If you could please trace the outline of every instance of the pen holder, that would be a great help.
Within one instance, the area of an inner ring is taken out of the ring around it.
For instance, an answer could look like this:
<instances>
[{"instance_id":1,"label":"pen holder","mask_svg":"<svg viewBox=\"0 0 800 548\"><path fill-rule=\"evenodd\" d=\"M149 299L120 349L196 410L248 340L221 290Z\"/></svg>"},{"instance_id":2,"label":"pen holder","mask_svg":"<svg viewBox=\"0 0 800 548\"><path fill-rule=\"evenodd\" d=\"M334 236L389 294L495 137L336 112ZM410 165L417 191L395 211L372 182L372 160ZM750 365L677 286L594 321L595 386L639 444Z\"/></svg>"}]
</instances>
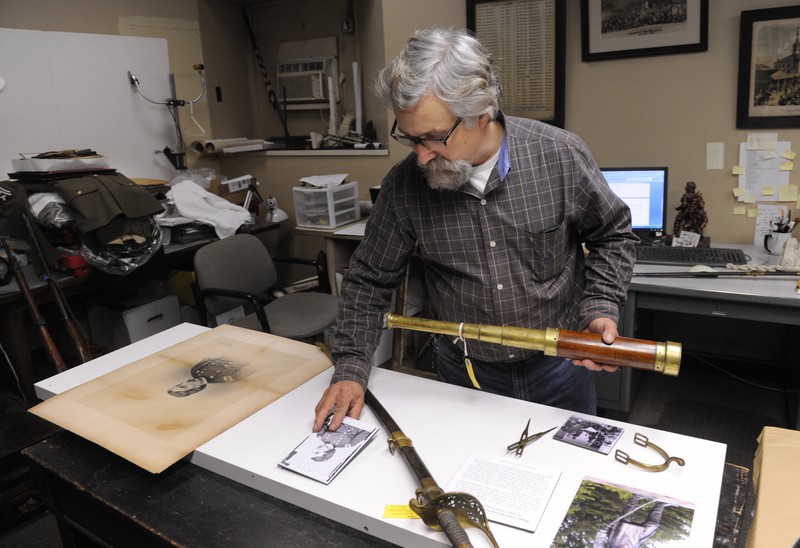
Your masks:
<instances>
[{"instance_id":1,"label":"pen holder","mask_svg":"<svg viewBox=\"0 0 800 548\"><path fill-rule=\"evenodd\" d=\"M764 235L764 247L771 255L780 256L786 243L791 237L791 232L771 232Z\"/></svg>"}]
</instances>

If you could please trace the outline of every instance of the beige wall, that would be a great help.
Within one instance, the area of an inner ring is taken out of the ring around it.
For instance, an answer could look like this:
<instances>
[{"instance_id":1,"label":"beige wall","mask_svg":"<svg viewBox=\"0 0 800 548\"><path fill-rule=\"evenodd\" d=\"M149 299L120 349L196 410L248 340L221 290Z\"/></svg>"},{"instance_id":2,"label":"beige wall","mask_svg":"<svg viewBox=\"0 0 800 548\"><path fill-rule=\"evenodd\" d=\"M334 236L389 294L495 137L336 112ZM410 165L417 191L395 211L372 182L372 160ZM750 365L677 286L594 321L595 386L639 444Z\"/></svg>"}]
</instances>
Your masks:
<instances>
[{"instance_id":1,"label":"beige wall","mask_svg":"<svg viewBox=\"0 0 800 548\"><path fill-rule=\"evenodd\" d=\"M736 104L738 69L740 11L794 5L798 3L790 0L710 0L708 51L704 52L621 60L581 62L579 0L569 0L566 88L566 127L583 137L602 166L647 165L667 165L670 171L668 227L674 223L675 211L686 182L694 181L704 196L709 220L705 235L710 236L712 244L725 242L752 244L755 219L732 215L735 202L732 190L738 183L737 177L731 176L731 167L739 163L739 143L746 141L747 130L736 130ZM706 170L706 142L724 142L724 170ZM779 129L778 139L791 141L796 151L800 145L800 129ZM797 174L792 173L789 182L798 184ZM749 131L772 131L767 128Z\"/></svg>"},{"instance_id":2,"label":"beige wall","mask_svg":"<svg viewBox=\"0 0 800 548\"><path fill-rule=\"evenodd\" d=\"M797 4L792 0L710 0L709 47L707 52L591 62L581 62L580 0L567 0L566 100L566 127L585 139L601 165L667 165L670 169L670 204L678 205L685 181L695 181L705 198L709 221L706 231L714 243L751 243L754 219L733 215L735 178L729 168L738 162L738 144L746 139L748 133L735 127L740 11ZM216 138L258 133L251 97L263 86L254 66L239 4L222 0L93 0L5 0L0 3L0 26L15 28L118 34L137 32L141 35L165 36L169 41L171 66L178 75L186 73L186 65L202 59L207 69L209 96L201 106L200 119L208 122L207 132ZM344 172L361 183L361 196L367 199L369 186L377 184L389 167L407 153L406 149L389 141L388 156L344 158L251 156L220 161L190 156L190 166L209 165L232 178L249 172L260 180L266 195L275 195L292 218L279 232L270 236L270 245L287 252L312 257L322 244L311 238L294 238L291 188L303 175ZM355 0L358 40L347 46L363 60L365 96L376 71L395 55L413 29L432 24L463 26L466 20L465 0ZM706 170L705 154L707 142L724 142L725 170ZM388 111L372 104L364 120L372 119L382 139L391 121ZM191 72L178 80L178 96L189 97L197 88ZM800 147L800 129L779 130L779 139L792 141L795 149ZM214 87L221 86L223 102L214 100ZM286 6L307 4L305 0L298 2L277 1L273 3ZM165 22L179 22L179 31L170 32ZM336 1L334 17L339 19L342 2ZM199 36L192 36L191 28L199 28ZM146 31L148 21L155 23L151 31ZM675 221L672 208L668 221Z\"/></svg>"}]
</instances>

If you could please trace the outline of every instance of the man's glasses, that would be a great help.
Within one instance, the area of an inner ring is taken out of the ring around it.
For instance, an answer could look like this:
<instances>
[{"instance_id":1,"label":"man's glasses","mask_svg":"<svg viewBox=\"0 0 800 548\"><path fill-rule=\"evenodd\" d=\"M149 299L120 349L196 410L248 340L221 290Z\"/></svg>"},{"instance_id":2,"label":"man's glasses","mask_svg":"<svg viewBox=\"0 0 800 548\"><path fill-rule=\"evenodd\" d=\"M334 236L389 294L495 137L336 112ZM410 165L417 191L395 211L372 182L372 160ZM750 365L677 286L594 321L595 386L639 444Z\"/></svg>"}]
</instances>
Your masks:
<instances>
[{"instance_id":1,"label":"man's glasses","mask_svg":"<svg viewBox=\"0 0 800 548\"><path fill-rule=\"evenodd\" d=\"M412 147L421 145L429 149L438 146L446 146L448 140L459 125L464 120L458 117L444 136L438 138L432 137L415 137L402 134L396 132L397 126L397 121L395 120L390 133L391 137L404 146Z\"/></svg>"}]
</instances>

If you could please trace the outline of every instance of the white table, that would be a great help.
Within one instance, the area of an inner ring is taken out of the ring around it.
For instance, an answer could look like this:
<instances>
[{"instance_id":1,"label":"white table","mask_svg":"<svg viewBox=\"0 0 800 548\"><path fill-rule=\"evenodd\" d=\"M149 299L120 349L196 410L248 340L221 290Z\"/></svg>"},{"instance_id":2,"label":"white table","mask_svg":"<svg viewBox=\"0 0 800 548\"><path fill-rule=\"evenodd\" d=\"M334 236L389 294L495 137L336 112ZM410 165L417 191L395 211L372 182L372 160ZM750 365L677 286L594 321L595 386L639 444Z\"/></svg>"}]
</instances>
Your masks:
<instances>
[{"instance_id":1,"label":"white table","mask_svg":"<svg viewBox=\"0 0 800 548\"><path fill-rule=\"evenodd\" d=\"M390 455L383 432L328 486L281 468L276 465L311 428L314 406L331 378L329 369L197 449L190 457L192 462L236 481L385 540L405 546L438 546L450 544L442 533L431 530L418 519L384 519L384 507L388 504L406 504L418 486L401 455ZM490 525L501 546L549 546L584 475L695 503L690 545L708 546L712 545L725 457L725 445L601 418L600 421L624 427L625 431L615 446L644 462L659 462L659 457L653 451L633 444L634 433L642 433L669 453L687 460L683 468L673 464L665 472L653 473L614 461L613 452L605 456L546 437L528 447L521 459L561 470L561 477L536 533L530 533L497 524ZM529 417L532 433L565 423L571 412L452 386L423 378L375 368L369 386L412 442L437 482L444 488L470 453L476 451L505 455L505 446L516 440ZM206 330L201 327L185 323L36 384L37 394L44 399ZM474 546L488 546L488 542L476 528L468 530ZM360 418L379 425L379 421L368 408Z\"/></svg>"}]
</instances>

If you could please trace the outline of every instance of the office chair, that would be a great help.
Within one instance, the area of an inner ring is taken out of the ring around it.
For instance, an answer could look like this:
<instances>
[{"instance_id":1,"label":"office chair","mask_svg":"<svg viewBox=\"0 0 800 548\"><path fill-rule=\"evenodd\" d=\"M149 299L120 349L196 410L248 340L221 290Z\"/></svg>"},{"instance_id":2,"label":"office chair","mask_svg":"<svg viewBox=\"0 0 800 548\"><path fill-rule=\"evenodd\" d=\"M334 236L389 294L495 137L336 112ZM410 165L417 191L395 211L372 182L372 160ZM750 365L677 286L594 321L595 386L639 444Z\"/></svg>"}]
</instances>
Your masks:
<instances>
[{"instance_id":1,"label":"office chair","mask_svg":"<svg viewBox=\"0 0 800 548\"><path fill-rule=\"evenodd\" d=\"M262 242L252 234L237 234L205 245L195 254L194 263L196 279L196 299L203 324L208 326L208 316L213 317L242 305L248 313L244 318L234 321L232 325L257 330L292 339L312 339L321 334L336 321L338 298L329 293L319 292L299 292L272 299L266 297L277 281L277 274L272 257ZM323 253L315 260L291 259L274 259L278 261L314 266L320 281L320 290L330 290Z\"/></svg>"}]
</instances>

